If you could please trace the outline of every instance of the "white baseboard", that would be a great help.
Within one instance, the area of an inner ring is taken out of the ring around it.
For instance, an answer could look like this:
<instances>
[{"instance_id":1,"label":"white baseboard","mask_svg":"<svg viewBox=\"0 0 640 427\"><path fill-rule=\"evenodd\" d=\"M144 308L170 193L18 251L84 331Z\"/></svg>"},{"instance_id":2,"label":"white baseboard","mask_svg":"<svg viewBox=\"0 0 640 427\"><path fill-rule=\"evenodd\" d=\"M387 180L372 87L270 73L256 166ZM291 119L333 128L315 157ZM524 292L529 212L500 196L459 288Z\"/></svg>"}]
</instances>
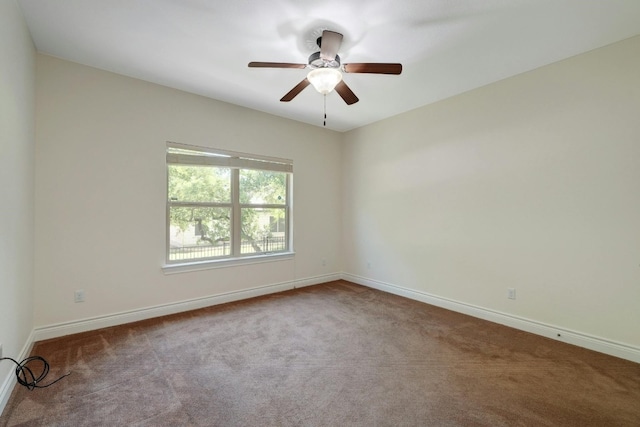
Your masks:
<instances>
[{"instance_id":1,"label":"white baseboard","mask_svg":"<svg viewBox=\"0 0 640 427\"><path fill-rule=\"evenodd\" d=\"M309 286L340 279L340 273L319 276L252 288L172 303L84 319L39 327L34 330L34 340L37 341L119 325L206 307L275 293L302 287Z\"/></svg>"},{"instance_id":2,"label":"white baseboard","mask_svg":"<svg viewBox=\"0 0 640 427\"><path fill-rule=\"evenodd\" d=\"M422 302L507 326L602 353L639 363L640 363L640 348L583 333L504 313L418 291L347 273L342 273L341 278L358 284Z\"/></svg>"},{"instance_id":3,"label":"white baseboard","mask_svg":"<svg viewBox=\"0 0 640 427\"><path fill-rule=\"evenodd\" d=\"M0 388L0 414L2 414L17 381L16 382L15 366L12 366L12 368L2 382ZM34 342L34 333L32 331L22 349L20 353L15 359L16 361L20 362L29 356ZM10 361L4 361L4 363L13 363Z\"/></svg>"},{"instance_id":4,"label":"white baseboard","mask_svg":"<svg viewBox=\"0 0 640 427\"><path fill-rule=\"evenodd\" d=\"M640 363L640 348L555 326L461 302L367 278L345 273L335 273L231 292L183 301L79 320L34 328L20 355L20 360L28 357L34 342L58 337L147 319L250 298L323 283L343 279L365 286L401 296L504 325L606 354ZM0 385L0 414L4 408L16 383L13 369Z\"/></svg>"}]
</instances>

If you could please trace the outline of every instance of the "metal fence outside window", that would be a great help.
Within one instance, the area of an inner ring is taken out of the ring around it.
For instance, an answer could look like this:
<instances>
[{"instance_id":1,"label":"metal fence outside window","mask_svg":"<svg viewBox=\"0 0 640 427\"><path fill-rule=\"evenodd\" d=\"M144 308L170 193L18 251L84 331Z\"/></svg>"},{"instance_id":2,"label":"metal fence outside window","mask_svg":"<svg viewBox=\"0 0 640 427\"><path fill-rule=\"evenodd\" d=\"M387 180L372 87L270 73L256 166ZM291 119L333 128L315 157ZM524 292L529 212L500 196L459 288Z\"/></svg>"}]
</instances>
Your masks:
<instances>
[{"instance_id":1,"label":"metal fence outside window","mask_svg":"<svg viewBox=\"0 0 640 427\"><path fill-rule=\"evenodd\" d=\"M170 261L211 258L227 256L231 256L231 245L227 242L220 242L214 245L205 244L170 248ZM241 243L241 253L244 254L276 252L286 250L286 239L283 235L276 237L266 237L255 241L243 240Z\"/></svg>"}]
</instances>

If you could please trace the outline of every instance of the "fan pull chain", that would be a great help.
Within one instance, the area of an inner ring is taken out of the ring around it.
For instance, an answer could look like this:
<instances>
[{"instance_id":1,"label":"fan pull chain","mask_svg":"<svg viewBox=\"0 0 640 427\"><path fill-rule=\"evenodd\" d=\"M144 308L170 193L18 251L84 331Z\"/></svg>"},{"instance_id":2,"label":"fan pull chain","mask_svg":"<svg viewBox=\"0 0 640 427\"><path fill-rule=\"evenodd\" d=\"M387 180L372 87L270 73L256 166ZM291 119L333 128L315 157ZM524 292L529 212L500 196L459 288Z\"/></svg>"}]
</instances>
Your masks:
<instances>
[{"instance_id":1,"label":"fan pull chain","mask_svg":"<svg viewBox=\"0 0 640 427\"><path fill-rule=\"evenodd\" d=\"M326 127L326 120L327 116L326 111L326 94L323 95L324 101L324 121L323 126Z\"/></svg>"}]
</instances>

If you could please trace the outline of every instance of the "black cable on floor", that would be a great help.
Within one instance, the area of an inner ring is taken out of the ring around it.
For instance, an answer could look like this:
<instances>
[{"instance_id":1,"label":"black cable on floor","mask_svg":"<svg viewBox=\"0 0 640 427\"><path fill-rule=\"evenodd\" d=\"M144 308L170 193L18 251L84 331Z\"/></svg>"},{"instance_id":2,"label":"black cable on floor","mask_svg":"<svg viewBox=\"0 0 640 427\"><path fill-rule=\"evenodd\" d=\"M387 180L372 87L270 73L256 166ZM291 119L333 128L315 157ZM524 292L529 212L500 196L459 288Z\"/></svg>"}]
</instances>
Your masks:
<instances>
[{"instance_id":1,"label":"black cable on floor","mask_svg":"<svg viewBox=\"0 0 640 427\"><path fill-rule=\"evenodd\" d=\"M47 384L43 385L38 384L49 374L50 365L45 359L40 356L31 356L19 362L11 358L7 357L0 358L0 361L5 360L9 360L16 364L16 374L18 383L26 387L30 390L37 388L46 388L56 383L71 374L70 372ZM36 378L36 376L31 368L27 366L29 363L37 361L42 362L42 372Z\"/></svg>"}]
</instances>

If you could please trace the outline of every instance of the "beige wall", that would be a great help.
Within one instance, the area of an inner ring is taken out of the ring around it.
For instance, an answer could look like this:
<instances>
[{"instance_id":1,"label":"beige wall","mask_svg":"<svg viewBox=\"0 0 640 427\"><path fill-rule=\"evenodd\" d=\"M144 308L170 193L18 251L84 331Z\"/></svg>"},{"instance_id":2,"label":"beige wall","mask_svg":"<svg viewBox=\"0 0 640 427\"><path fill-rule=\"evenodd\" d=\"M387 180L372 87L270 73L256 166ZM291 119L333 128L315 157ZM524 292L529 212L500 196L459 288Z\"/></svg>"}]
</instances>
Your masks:
<instances>
[{"instance_id":1,"label":"beige wall","mask_svg":"<svg viewBox=\"0 0 640 427\"><path fill-rule=\"evenodd\" d=\"M42 55L37 57L36 238L36 280L35 327L57 324L263 286L316 277L340 271L341 191L340 135L330 131ZM183 143L293 159L295 216L294 239L295 258L290 260L169 275L164 275L161 269L165 254L165 152L167 140ZM85 303L73 303L75 289L85 289Z\"/></svg>"},{"instance_id":2,"label":"beige wall","mask_svg":"<svg viewBox=\"0 0 640 427\"><path fill-rule=\"evenodd\" d=\"M640 126L636 116L640 108L640 37L616 44L346 133L340 134L38 54L37 93L35 326L46 326L261 286L340 272L425 293L467 305L632 346L640 347L640 309L640 246ZM295 159L295 260L164 276L160 267L164 260L164 149L166 140ZM74 305L73 290L85 289L87 302ZM506 299L506 289L516 288L517 300Z\"/></svg>"},{"instance_id":3,"label":"beige wall","mask_svg":"<svg viewBox=\"0 0 640 427\"><path fill-rule=\"evenodd\" d=\"M18 358L26 351L25 345L33 329L33 271L34 171L35 75L35 50L18 6L14 0L1 0L0 5L0 208L0 339L4 356ZM6 380L14 367L6 362L0 364L0 412L9 393L4 394L5 387L14 383Z\"/></svg>"},{"instance_id":4,"label":"beige wall","mask_svg":"<svg viewBox=\"0 0 640 427\"><path fill-rule=\"evenodd\" d=\"M344 149L344 227L345 273L397 286L640 348L640 41L640 36L493 84L347 133ZM507 299L507 288L516 288L516 301Z\"/></svg>"}]
</instances>

